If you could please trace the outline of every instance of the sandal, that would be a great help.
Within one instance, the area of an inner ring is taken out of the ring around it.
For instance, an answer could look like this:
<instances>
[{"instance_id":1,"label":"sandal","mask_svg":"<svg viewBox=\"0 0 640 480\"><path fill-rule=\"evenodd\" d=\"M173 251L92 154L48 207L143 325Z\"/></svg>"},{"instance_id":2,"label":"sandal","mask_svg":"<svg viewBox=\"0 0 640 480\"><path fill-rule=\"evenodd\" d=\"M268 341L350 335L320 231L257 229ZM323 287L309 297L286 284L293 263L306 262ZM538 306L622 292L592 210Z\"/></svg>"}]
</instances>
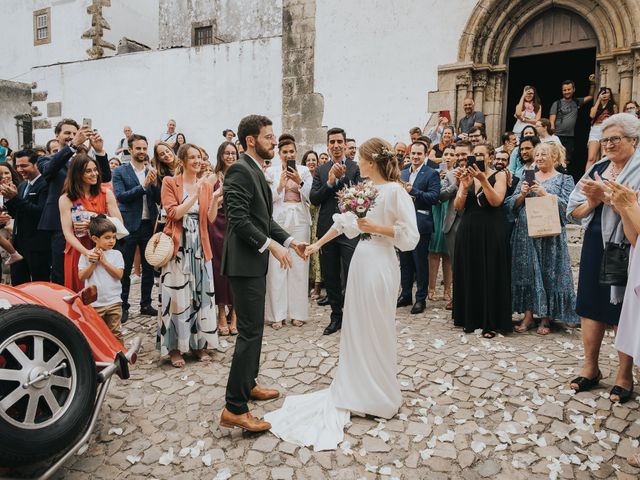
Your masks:
<instances>
[{"instance_id":1,"label":"sandal","mask_svg":"<svg viewBox=\"0 0 640 480\"><path fill-rule=\"evenodd\" d=\"M198 350L193 350L193 353L200 362L205 363L209 363L212 359L204 349L196 349Z\"/></svg>"},{"instance_id":2,"label":"sandal","mask_svg":"<svg viewBox=\"0 0 640 480\"><path fill-rule=\"evenodd\" d=\"M640 453L636 453L627 458L627 461L629 465L634 466L632 467L640 468Z\"/></svg>"},{"instance_id":3,"label":"sandal","mask_svg":"<svg viewBox=\"0 0 640 480\"><path fill-rule=\"evenodd\" d=\"M169 356L171 364L174 368L182 368L184 367L186 363L182 355L179 351L173 351L169 353Z\"/></svg>"},{"instance_id":4,"label":"sandal","mask_svg":"<svg viewBox=\"0 0 640 480\"><path fill-rule=\"evenodd\" d=\"M283 326L283 322L281 321L277 322L273 322L271 325L271 326L274 330L278 330L282 328Z\"/></svg>"},{"instance_id":5,"label":"sandal","mask_svg":"<svg viewBox=\"0 0 640 480\"><path fill-rule=\"evenodd\" d=\"M451 296L450 292L444 292L443 297L443 301L448 302L450 302L452 297Z\"/></svg>"},{"instance_id":6,"label":"sandal","mask_svg":"<svg viewBox=\"0 0 640 480\"><path fill-rule=\"evenodd\" d=\"M621 386L616 385L611 389L610 393L610 400L614 403L625 403L630 400L633 393L633 383L631 387L628 391ZM617 396L619 399L616 401L611 398L613 396Z\"/></svg>"},{"instance_id":7,"label":"sandal","mask_svg":"<svg viewBox=\"0 0 640 480\"><path fill-rule=\"evenodd\" d=\"M218 325L218 335L221 336L227 336L230 334L230 330L228 326L226 325Z\"/></svg>"},{"instance_id":8,"label":"sandal","mask_svg":"<svg viewBox=\"0 0 640 480\"><path fill-rule=\"evenodd\" d=\"M304 324L304 322L300 320L294 319L291 322L292 325L296 327L302 327Z\"/></svg>"},{"instance_id":9,"label":"sandal","mask_svg":"<svg viewBox=\"0 0 640 480\"><path fill-rule=\"evenodd\" d=\"M496 334L492 331L487 331L482 333L483 338L490 339L494 338Z\"/></svg>"},{"instance_id":10,"label":"sandal","mask_svg":"<svg viewBox=\"0 0 640 480\"><path fill-rule=\"evenodd\" d=\"M238 331L236 326L231 326L229 329L230 334L231 336L235 336L238 335Z\"/></svg>"},{"instance_id":11,"label":"sandal","mask_svg":"<svg viewBox=\"0 0 640 480\"><path fill-rule=\"evenodd\" d=\"M534 320L533 322L527 323L523 320L519 325L515 326L513 330L517 333L525 333L535 328L536 325Z\"/></svg>"},{"instance_id":12,"label":"sandal","mask_svg":"<svg viewBox=\"0 0 640 480\"><path fill-rule=\"evenodd\" d=\"M577 393L588 391L598 384L603 377L601 372L599 371L595 378L590 379L582 376L574 378L570 383L569 387ZM576 385L577 388L574 388L573 385Z\"/></svg>"},{"instance_id":13,"label":"sandal","mask_svg":"<svg viewBox=\"0 0 640 480\"><path fill-rule=\"evenodd\" d=\"M427 297L429 301L435 301L436 299L436 294L435 290L429 290L428 295L428 297Z\"/></svg>"}]
</instances>

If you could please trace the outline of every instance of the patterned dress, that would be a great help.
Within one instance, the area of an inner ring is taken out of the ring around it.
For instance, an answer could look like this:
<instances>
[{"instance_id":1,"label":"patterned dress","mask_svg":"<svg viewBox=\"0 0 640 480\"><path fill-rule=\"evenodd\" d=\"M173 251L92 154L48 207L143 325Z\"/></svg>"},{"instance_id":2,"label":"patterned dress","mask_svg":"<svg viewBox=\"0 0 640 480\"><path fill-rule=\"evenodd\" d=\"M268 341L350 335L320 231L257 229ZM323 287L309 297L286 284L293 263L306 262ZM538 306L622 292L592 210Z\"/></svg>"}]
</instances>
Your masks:
<instances>
[{"instance_id":1,"label":"patterned dress","mask_svg":"<svg viewBox=\"0 0 640 480\"><path fill-rule=\"evenodd\" d=\"M559 236L540 238L530 238L528 233L525 203L514 209L515 203L521 191L522 182L519 182L513 195L506 200L507 207L517 218L511 239L512 259L512 280L511 287L513 311L520 313L530 310L537 316L560 321L570 325L579 324L579 319L575 313L575 294L565 228L566 209L569 197L574 187L574 180L570 175L558 174L541 184L548 194L557 196L562 231Z\"/></svg>"},{"instance_id":2,"label":"patterned dress","mask_svg":"<svg viewBox=\"0 0 640 480\"><path fill-rule=\"evenodd\" d=\"M217 349L219 345L218 340L214 288L213 275L211 262L205 261L199 231L199 204L197 201L183 218L183 235L177 255L162 269L160 280L162 301L160 312L156 346L164 357L172 350L178 350L183 353L198 349Z\"/></svg>"}]
</instances>

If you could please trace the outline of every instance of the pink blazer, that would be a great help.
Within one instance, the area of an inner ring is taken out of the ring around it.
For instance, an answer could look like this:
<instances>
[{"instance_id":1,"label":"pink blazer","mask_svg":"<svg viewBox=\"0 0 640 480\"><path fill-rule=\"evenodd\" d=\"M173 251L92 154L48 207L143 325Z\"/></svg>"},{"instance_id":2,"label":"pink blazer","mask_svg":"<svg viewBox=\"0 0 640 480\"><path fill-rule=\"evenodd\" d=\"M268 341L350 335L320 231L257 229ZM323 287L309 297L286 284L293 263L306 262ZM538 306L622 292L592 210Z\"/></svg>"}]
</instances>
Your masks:
<instances>
[{"instance_id":1,"label":"pink blazer","mask_svg":"<svg viewBox=\"0 0 640 480\"><path fill-rule=\"evenodd\" d=\"M174 257L176 256L182 239L183 231L182 219L175 219L176 209L182 202L183 196L183 176L179 175L174 177L165 177L162 184L161 195L162 206L166 210L167 216L167 221L164 229L164 233L172 237L174 245ZM202 247L206 262L212 260L212 253L208 231L208 219L207 214L212 200L213 188L209 183L204 183L198 198L199 204L199 229Z\"/></svg>"}]
</instances>

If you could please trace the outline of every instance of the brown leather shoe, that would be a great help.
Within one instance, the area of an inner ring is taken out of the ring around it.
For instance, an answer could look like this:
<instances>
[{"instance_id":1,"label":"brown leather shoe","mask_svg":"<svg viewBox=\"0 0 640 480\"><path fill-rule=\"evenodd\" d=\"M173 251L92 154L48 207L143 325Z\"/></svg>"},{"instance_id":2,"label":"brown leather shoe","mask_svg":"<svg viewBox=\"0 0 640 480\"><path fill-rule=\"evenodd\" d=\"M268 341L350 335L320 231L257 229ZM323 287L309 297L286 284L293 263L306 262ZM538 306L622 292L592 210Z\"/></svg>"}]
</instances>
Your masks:
<instances>
[{"instance_id":1,"label":"brown leather shoe","mask_svg":"<svg viewBox=\"0 0 640 480\"><path fill-rule=\"evenodd\" d=\"M278 398L280 396L280 392L274 389L267 389L256 385L250 392L250 398L254 400L258 400L262 401L267 400Z\"/></svg>"},{"instance_id":2,"label":"brown leather shoe","mask_svg":"<svg viewBox=\"0 0 640 480\"><path fill-rule=\"evenodd\" d=\"M250 432L260 432L269 430L271 428L271 424L267 422L252 416L250 412L239 415L235 415L224 407L220 419L220 426L228 428L233 428L238 427Z\"/></svg>"}]
</instances>

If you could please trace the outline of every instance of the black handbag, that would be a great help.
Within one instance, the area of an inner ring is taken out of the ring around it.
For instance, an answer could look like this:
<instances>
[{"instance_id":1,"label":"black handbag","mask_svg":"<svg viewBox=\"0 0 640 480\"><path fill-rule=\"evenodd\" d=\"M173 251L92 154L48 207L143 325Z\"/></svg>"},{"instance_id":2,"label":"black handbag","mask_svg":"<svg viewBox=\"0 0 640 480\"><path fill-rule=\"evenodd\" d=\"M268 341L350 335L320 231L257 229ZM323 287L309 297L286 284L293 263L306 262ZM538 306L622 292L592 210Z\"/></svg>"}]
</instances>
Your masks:
<instances>
[{"instance_id":1,"label":"black handbag","mask_svg":"<svg viewBox=\"0 0 640 480\"><path fill-rule=\"evenodd\" d=\"M611 242L619 224L619 220L609 239L605 244L601 264L599 281L600 285L607 286L627 286L630 243L625 242L619 243Z\"/></svg>"}]
</instances>

